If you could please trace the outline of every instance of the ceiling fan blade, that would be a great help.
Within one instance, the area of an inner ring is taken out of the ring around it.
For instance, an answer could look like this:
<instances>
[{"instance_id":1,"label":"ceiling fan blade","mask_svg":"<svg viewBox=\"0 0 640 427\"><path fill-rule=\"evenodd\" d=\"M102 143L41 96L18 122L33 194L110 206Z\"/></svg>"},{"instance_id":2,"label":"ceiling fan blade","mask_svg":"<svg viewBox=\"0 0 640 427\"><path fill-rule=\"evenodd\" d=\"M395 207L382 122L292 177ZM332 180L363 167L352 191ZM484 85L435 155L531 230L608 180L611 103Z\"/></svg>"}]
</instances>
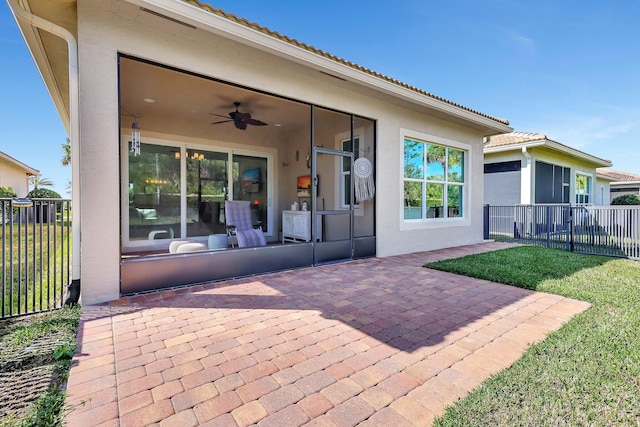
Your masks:
<instances>
[{"instance_id":1,"label":"ceiling fan blade","mask_svg":"<svg viewBox=\"0 0 640 427\"><path fill-rule=\"evenodd\" d=\"M223 123L231 122L234 120L222 120L224 121L212 122L211 125L213 125Z\"/></svg>"},{"instance_id":2,"label":"ceiling fan blade","mask_svg":"<svg viewBox=\"0 0 640 427\"><path fill-rule=\"evenodd\" d=\"M230 116L232 115L222 115L214 113L209 113L210 115L223 118L227 119L231 118L232 119L234 118Z\"/></svg>"},{"instance_id":3,"label":"ceiling fan blade","mask_svg":"<svg viewBox=\"0 0 640 427\"><path fill-rule=\"evenodd\" d=\"M249 119L244 120L246 123L251 125L258 126L264 126L268 124L266 123L256 119L249 118Z\"/></svg>"}]
</instances>

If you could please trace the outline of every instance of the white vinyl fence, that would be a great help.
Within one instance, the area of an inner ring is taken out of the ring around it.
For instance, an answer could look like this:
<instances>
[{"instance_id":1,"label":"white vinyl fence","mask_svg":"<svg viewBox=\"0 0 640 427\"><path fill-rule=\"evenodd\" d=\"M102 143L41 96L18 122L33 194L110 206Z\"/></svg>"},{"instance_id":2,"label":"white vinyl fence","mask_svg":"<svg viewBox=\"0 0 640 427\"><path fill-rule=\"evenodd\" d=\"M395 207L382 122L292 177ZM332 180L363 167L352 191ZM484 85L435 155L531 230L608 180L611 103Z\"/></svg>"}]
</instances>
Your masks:
<instances>
[{"instance_id":1,"label":"white vinyl fence","mask_svg":"<svg viewBox=\"0 0 640 427\"><path fill-rule=\"evenodd\" d=\"M548 205L538 204L532 205L498 206L485 206L485 237L500 241L514 241L583 253L640 259L640 206L599 206Z\"/></svg>"}]
</instances>

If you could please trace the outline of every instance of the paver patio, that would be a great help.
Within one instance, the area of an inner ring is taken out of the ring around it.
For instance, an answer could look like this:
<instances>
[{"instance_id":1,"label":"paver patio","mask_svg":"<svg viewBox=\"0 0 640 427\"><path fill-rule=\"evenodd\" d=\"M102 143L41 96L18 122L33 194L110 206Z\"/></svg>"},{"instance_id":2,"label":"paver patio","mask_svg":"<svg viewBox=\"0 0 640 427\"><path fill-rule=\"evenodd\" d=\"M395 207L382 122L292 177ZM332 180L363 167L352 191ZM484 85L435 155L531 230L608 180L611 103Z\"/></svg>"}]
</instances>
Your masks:
<instances>
[{"instance_id":1,"label":"paver patio","mask_svg":"<svg viewBox=\"0 0 640 427\"><path fill-rule=\"evenodd\" d=\"M589 307L587 303L423 268L425 262L503 248L505 243L482 244L380 259L367 259L126 297L105 305L83 307L76 354L68 383L68 403L75 407L65 418L69 426L248 426L293 426L306 424L320 426L427 426L450 405L492 375L515 362L531 342L537 342Z\"/></svg>"}]
</instances>

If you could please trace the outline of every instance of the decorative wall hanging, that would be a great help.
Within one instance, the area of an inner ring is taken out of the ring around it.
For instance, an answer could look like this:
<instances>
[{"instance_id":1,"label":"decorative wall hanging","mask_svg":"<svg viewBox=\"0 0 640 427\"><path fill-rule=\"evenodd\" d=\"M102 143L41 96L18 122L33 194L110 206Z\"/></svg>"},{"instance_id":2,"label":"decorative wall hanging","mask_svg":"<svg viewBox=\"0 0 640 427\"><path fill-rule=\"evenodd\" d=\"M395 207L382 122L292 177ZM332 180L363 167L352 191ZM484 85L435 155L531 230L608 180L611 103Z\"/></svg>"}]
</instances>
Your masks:
<instances>
[{"instance_id":1,"label":"decorative wall hanging","mask_svg":"<svg viewBox=\"0 0 640 427\"><path fill-rule=\"evenodd\" d=\"M360 157L355 160L353 168L354 172L355 180L354 179L355 194L357 202L363 202L368 200L372 200L375 195L375 189L372 175L373 169L372 163L366 157Z\"/></svg>"},{"instance_id":2,"label":"decorative wall hanging","mask_svg":"<svg viewBox=\"0 0 640 427\"><path fill-rule=\"evenodd\" d=\"M131 145L131 152L133 152L135 156L139 156L141 151L140 127L139 122L135 118L131 125L132 131L132 140L130 141Z\"/></svg>"}]
</instances>

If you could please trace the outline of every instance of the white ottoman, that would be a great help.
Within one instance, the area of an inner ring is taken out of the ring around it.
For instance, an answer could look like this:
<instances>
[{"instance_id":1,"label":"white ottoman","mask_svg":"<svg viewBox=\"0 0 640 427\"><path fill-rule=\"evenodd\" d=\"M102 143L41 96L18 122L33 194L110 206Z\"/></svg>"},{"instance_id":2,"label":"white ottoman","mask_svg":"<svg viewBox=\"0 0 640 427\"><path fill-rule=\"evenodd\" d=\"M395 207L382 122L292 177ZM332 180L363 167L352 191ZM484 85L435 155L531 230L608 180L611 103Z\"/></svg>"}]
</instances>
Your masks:
<instances>
[{"instance_id":1,"label":"white ottoman","mask_svg":"<svg viewBox=\"0 0 640 427\"><path fill-rule=\"evenodd\" d=\"M175 240L177 241L172 241L169 246L169 253L177 253L177 251L178 247L187 243L194 243L193 241L187 240Z\"/></svg>"},{"instance_id":2,"label":"white ottoman","mask_svg":"<svg viewBox=\"0 0 640 427\"><path fill-rule=\"evenodd\" d=\"M176 250L176 253L184 253L191 252L208 250L208 246L203 243L193 242L189 242L178 246Z\"/></svg>"}]
</instances>

